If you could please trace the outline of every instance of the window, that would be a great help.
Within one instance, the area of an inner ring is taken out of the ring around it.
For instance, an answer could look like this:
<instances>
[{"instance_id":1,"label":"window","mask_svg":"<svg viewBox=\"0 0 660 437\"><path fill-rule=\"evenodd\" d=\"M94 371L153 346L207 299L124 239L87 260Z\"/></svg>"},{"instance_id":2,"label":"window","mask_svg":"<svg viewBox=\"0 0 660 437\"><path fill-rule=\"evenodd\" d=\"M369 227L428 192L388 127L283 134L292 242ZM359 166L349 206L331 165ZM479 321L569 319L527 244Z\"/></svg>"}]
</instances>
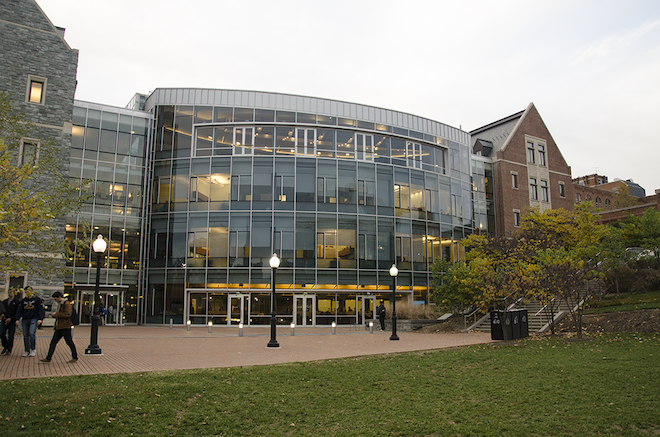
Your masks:
<instances>
[{"instance_id":1,"label":"window","mask_svg":"<svg viewBox=\"0 0 660 437\"><path fill-rule=\"evenodd\" d=\"M546 156L545 145L541 144L538 144L539 165L543 166L547 166L546 160Z\"/></svg>"},{"instance_id":2,"label":"window","mask_svg":"<svg viewBox=\"0 0 660 437\"><path fill-rule=\"evenodd\" d=\"M337 203L336 190L336 178L332 177L317 177L317 203L326 203L333 204Z\"/></svg>"},{"instance_id":3,"label":"window","mask_svg":"<svg viewBox=\"0 0 660 437\"><path fill-rule=\"evenodd\" d=\"M549 202L548 182L547 181L541 180L540 184L541 188L541 200L545 202Z\"/></svg>"},{"instance_id":4,"label":"window","mask_svg":"<svg viewBox=\"0 0 660 437\"><path fill-rule=\"evenodd\" d=\"M251 201L251 175L231 175L231 201Z\"/></svg>"},{"instance_id":5,"label":"window","mask_svg":"<svg viewBox=\"0 0 660 437\"><path fill-rule=\"evenodd\" d=\"M246 127L244 128L234 128L234 155L249 155L253 154L254 136L254 127Z\"/></svg>"},{"instance_id":6,"label":"window","mask_svg":"<svg viewBox=\"0 0 660 437\"><path fill-rule=\"evenodd\" d=\"M306 129L298 128L296 131L296 154L299 156L315 156L316 137L316 133L315 129Z\"/></svg>"},{"instance_id":7,"label":"window","mask_svg":"<svg viewBox=\"0 0 660 437\"><path fill-rule=\"evenodd\" d=\"M156 197L156 203L165 203L170 202L171 185L170 181L170 177L158 177L157 186L155 191Z\"/></svg>"},{"instance_id":8,"label":"window","mask_svg":"<svg viewBox=\"0 0 660 437\"><path fill-rule=\"evenodd\" d=\"M5 287L5 291L9 288L22 288L26 287L27 281L27 272L23 272L19 273L13 272L8 275L6 282L7 284Z\"/></svg>"},{"instance_id":9,"label":"window","mask_svg":"<svg viewBox=\"0 0 660 437\"><path fill-rule=\"evenodd\" d=\"M294 176L284 175L275 175L275 190L274 197L275 201L282 202L294 202ZM325 188L327 194L329 187L328 186L326 183Z\"/></svg>"},{"instance_id":10,"label":"window","mask_svg":"<svg viewBox=\"0 0 660 437\"><path fill-rule=\"evenodd\" d=\"M601 207L601 199L600 197L596 197L595 200L595 206L597 207Z\"/></svg>"},{"instance_id":11,"label":"window","mask_svg":"<svg viewBox=\"0 0 660 437\"><path fill-rule=\"evenodd\" d=\"M582 197L580 193L576 193L575 195L575 199L576 203L580 203L582 201Z\"/></svg>"},{"instance_id":12,"label":"window","mask_svg":"<svg viewBox=\"0 0 660 437\"><path fill-rule=\"evenodd\" d=\"M515 172L511 172L512 180L512 188L517 189L518 189L518 174Z\"/></svg>"},{"instance_id":13,"label":"window","mask_svg":"<svg viewBox=\"0 0 660 437\"><path fill-rule=\"evenodd\" d=\"M527 151L528 163L535 163L535 152L534 143L528 140L527 145Z\"/></svg>"},{"instance_id":14,"label":"window","mask_svg":"<svg viewBox=\"0 0 660 437\"><path fill-rule=\"evenodd\" d=\"M27 165L34 166L37 161L39 149L39 141L32 139L21 139L18 162L19 165Z\"/></svg>"},{"instance_id":15,"label":"window","mask_svg":"<svg viewBox=\"0 0 660 437\"><path fill-rule=\"evenodd\" d=\"M28 75L28 80L26 94L26 102L44 105L46 87L47 79L43 77Z\"/></svg>"},{"instance_id":16,"label":"window","mask_svg":"<svg viewBox=\"0 0 660 437\"><path fill-rule=\"evenodd\" d=\"M515 227L519 227L520 226L521 214L519 210L514 210L514 225Z\"/></svg>"},{"instance_id":17,"label":"window","mask_svg":"<svg viewBox=\"0 0 660 437\"><path fill-rule=\"evenodd\" d=\"M566 197L565 190L565 184L562 182L560 182L559 185L559 193L560 197L564 198Z\"/></svg>"},{"instance_id":18,"label":"window","mask_svg":"<svg viewBox=\"0 0 660 437\"><path fill-rule=\"evenodd\" d=\"M421 168L421 145L417 143L407 142L406 145L406 150L408 162L409 167ZM457 163L458 169L460 169L460 164ZM458 159L460 160L460 156L457 152Z\"/></svg>"},{"instance_id":19,"label":"window","mask_svg":"<svg viewBox=\"0 0 660 437\"><path fill-rule=\"evenodd\" d=\"M531 200L538 200L538 190L537 179L535 178L530 178L530 194Z\"/></svg>"},{"instance_id":20,"label":"window","mask_svg":"<svg viewBox=\"0 0 660 437\"><path fill-rule=\"evenodd\" d=\"M611 206L611 202L610 199L606 199L605 202L605 206L608 210Z\"/></svg>"},{"instance_id":21,"label":"window","mask_svg":"<svg viewBox=\"0 0 660 437\"><path fill-rule=\"evenodd\" d=\"M356 133L356 137L357 159L360 160L373 161L374 157L374 144L373 135L368 135L364 134Z\"/></svg>"}]
</instances>

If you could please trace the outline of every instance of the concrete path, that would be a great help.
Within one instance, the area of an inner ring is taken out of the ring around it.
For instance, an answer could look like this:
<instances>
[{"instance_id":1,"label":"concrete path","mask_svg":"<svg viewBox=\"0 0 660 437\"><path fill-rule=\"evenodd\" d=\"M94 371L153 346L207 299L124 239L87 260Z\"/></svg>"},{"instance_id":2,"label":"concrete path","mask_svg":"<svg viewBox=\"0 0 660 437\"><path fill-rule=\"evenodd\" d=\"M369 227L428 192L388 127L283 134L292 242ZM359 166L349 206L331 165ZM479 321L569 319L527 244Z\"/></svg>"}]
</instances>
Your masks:
<instances>
[{"instance_id":1,"label":"concrete path","mask_svg":"<svg viewBox=\"0 0 660 437\"><path fill-rule=\"evenodd\" d=\"M427 334L411 332L399 332L400 341L389 341L390 332L380 332L375 329L373 335L363 328L338 326L334 336L330 327L296 328L292 337L290 327L278 326L277 339L280 349L266 348L270 338L270 327L244 327L242 338L237 327L214 327L211 334L207 328L193 328L189 331L182 327L171 329L167 326L127 326L117 327L103 326L99 328L98 344L102 350L102 356L83 355L90 342L90 326L79 326L74 329L74 339L79 355L78 363L66 363L71 358L69 349L63 339L59 343L51 363L42 363L38 360L46 355L53 330L46 328L37 331L37 357L23 357L23 340L21 336L16 337L12 355L0 357L0 380L92 374L106 374L261 365L319 360L411 351L428 350L491 342L489 333L473 333Z\"/></svg>"}]
</instances>

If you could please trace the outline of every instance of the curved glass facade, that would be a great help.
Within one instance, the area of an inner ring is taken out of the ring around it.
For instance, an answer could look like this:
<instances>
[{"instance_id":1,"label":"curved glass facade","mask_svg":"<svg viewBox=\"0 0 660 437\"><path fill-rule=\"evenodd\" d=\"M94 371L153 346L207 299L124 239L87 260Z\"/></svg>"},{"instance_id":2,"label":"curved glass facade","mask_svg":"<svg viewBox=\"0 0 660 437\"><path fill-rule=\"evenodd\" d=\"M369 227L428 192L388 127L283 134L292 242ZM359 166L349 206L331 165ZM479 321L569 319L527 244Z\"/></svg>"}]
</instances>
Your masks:
<instances>
[{"instance_id":1,"label":"curved glass facade","mask_svg":"<svg viewBox=\"0 0 660 437\"><path fill-rule=\"evenodd\" d=\"M278 322L302 325L359 324L372 319L377 299L389 299L392 280L387 270L395 263L399 269L396 298L414 304L428 304L429 266L437 256L455 260L462 255L456 242L473 232L471 168L467 133L433 121L399 112L329 100L279 94L224 90L158 89L147 100L147 109L153 113L155 131L149 156L151 197L145 252L148 256L144 290L144 322L208 324L269 324L271 277L268 258L276 252L282 261L276 277Z\"/></svg>"}]
</instances>

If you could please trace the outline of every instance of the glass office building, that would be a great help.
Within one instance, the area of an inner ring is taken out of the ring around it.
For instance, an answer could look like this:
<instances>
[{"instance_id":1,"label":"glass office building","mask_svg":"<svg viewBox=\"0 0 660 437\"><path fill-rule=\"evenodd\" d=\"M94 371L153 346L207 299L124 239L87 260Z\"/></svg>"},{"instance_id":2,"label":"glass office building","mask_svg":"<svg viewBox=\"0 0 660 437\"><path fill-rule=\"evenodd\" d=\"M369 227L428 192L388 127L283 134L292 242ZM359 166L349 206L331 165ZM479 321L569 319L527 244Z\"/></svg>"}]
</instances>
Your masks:
<instances>
[{"instance_id":1,"label":"glass office building","mask_svg":"<svg viewBox=\"0 0 660 437\"><path fill-rule=\"evenodd\" d=\"M194 89L157 89L143 101L144 111L113 108L94 108L92 104L75 103L73 169L80 169L79 181L94 187L95 197L70 227L71 238L82 229L80 223L89 221L94 231L109 237L110 244L100 277L106 294L119 293L117 322L126 323L168 323L265 325L269 323L271 276L268 260L274 252L282 259L276 278L276 310L278 323L303 325L362 324L373 318L378 299L390 300L392 280L387 270L395 263L398 269L396 300L417 304L429 304L430 265L437 256L455 260L463 255L457 242L474 231L476 216L481 231L488 223L482 203L487 184L473 182L473 177L488 178L482 162L473 169L467 132L414 115L340 101L264 92ZM95 260L89 255L75 262L71 288L77 283L93 283ZM481 200L476 215L473 210L473 198ZM82 303L87 291L79 289Z\"/></svg>"},{"instance_id":2,"label":"glass office building","mask_svg":"<svg viewBox=\"0 0 660 437\"><path fill-rule=\"evenodd\" d=\"M101 287L101 301L108 313L104 320L105 324L114 325L139 322L138 315L142 311L140 279L144 266L141 244L146 218L145 198L143 194L146 181L147 169L145 157L150 132L151 118L148 113L84 102L76 101L73 107L69 175L72 184L82 186L91 197L78 215L68 218L66 228L66 239L72 242L100 234L108 240L108 248L103 257L100 279ZM73 272L65 280L65 289L77 304L82 324L90 323L92 310L96 276L96 255L86 244L75 257L67 261Z\"/></svg>"}]
</instances>

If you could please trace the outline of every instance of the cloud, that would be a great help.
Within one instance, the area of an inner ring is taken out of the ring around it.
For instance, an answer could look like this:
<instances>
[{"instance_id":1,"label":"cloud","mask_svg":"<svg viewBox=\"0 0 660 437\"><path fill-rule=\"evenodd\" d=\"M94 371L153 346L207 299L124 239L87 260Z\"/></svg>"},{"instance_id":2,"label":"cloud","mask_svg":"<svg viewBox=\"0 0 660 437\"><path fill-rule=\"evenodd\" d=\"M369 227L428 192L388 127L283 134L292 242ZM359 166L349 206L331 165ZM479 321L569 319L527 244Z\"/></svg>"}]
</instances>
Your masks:
<instances>
[{"instance_id":1,"label":"cloud","mask_svg":"<svg viewBox=\"0 0 660 437\"><path fill-rule=\"evenodd\" d=\"M621 32L612 36L607 37L587 47L580 49L569 61L569 65L572 67L576 66L593 58L604 58L612 53L623 49L629 46L639 39L651 32L660 25L660 19L652 22L648 22L636 28L626 32Z\"/></svg>"}]
</instances>

